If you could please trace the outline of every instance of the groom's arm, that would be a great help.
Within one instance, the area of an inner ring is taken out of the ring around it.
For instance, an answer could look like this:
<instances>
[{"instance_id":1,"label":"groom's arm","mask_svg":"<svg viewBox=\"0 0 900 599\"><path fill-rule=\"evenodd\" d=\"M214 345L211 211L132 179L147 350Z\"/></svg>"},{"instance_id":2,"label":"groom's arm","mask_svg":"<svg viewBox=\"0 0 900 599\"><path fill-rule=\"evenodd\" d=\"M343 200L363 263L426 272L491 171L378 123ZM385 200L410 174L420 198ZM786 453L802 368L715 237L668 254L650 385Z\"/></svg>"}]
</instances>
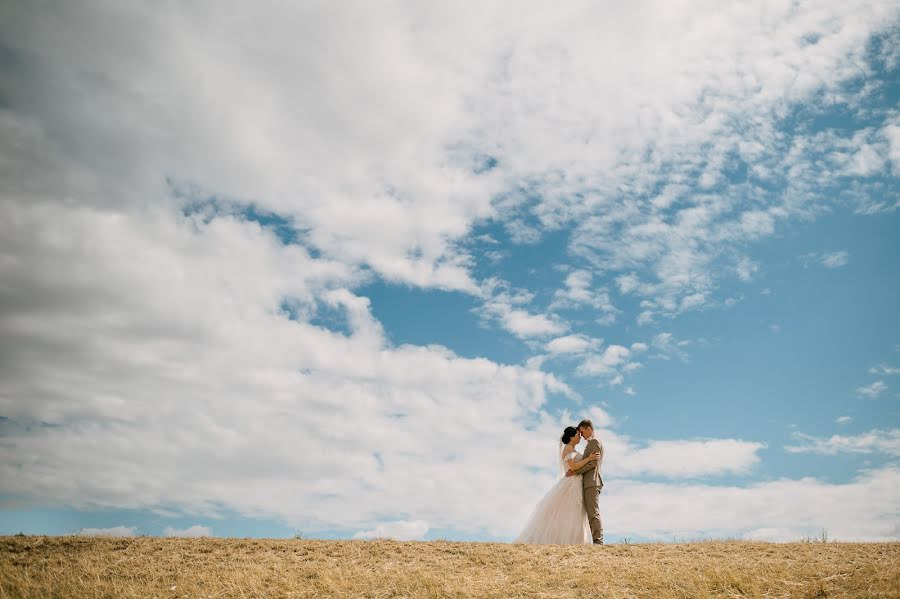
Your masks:
<instances>
[{"instance_id":1,"label":"groom's arm","mask_svg":"<svg viewBox=\"0 0 900 599\"><path fill-rule=\"evenodd\" d=\"M592 439L587 445L585 449L584 456L586 457L592 454L592 453L600 451L599 443L596 439ZM592 460L577 470L573 473L580 475L595 468L596 468L597 460Z\"/></svg>"}]
</instances>

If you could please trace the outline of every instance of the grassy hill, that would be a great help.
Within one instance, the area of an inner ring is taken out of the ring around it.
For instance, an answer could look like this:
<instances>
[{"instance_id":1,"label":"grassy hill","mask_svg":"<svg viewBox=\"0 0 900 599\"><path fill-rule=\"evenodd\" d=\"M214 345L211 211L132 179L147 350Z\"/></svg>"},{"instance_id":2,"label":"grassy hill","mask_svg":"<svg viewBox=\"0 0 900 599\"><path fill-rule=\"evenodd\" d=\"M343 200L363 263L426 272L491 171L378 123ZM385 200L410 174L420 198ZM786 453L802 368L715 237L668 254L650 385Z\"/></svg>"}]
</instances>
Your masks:
<instances>
[{"instance_id":1,"label":"grassy hill","mask_svg":"<svg viewBox=\"0 0 900 599\"><path fill-rule=\"evenodd\" d=\"M546 598L629 597L900 597L900 543L861 544L841 543L774 544L736 541L677 544L648 544L593 546L549 546L448 542L341 541L138 537L114 538L72 536L68 537L0 536L0 598L121 597L201 598L437 597Z\"/></svg>"}]
</instances>

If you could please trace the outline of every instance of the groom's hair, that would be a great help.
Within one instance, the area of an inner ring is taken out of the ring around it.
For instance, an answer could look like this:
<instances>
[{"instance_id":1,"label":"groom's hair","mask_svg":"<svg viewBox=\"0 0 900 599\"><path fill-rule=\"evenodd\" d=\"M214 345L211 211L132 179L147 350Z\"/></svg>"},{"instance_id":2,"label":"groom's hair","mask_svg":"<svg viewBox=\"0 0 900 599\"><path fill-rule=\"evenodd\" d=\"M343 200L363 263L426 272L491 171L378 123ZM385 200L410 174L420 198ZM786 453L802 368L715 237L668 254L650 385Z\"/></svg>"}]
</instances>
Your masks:
<instances>
[{"instance_id":1,"label":"groom's hair","mask_svg":"<svg viewBox=\"0 0 900 599\"><path fill-rule=\"evenodd\" d=\"M588 419L584 419L579 423L577 427L580 430L589 427L593 429L592 421Z\"/></svg>"}]
</instances>

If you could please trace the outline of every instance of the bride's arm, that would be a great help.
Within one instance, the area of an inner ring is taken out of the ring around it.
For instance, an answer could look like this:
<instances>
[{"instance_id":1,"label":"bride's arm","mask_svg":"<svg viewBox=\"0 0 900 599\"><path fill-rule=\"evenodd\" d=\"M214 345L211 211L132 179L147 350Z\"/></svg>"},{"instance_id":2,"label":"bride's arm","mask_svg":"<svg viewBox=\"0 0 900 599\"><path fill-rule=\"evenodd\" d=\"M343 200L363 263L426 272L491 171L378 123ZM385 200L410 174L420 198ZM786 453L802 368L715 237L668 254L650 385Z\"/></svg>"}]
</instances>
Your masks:
<instances>
[{"instance_id":1,"label":"bride's arm","mask_svg":"<svg viewBox=\"0 0 900 599\"><path fill-rule=\"evenodd\" d=\"M585 456L593 455L595 453L600 454L594 459L599 460L602 453L602 448L596 439L592 439L588 443L585 449ZM584 474L590 470L597 467L597 462L592 460L592 463L588 463L573 470L575 474Z\"/></svg>"},{"instance_id":2,"label":"bride's arm","mask_svg":"<svg viewBox=\"0 0 900 599\"><path fill-rule=\"evenodd\" d=\"M594 459L598 458L593 458L589 455L583 459L579 461L575 461L574 459L567 460L566 463L569 469L574 472L586 465Z\"/></svg>"}]
</instances>

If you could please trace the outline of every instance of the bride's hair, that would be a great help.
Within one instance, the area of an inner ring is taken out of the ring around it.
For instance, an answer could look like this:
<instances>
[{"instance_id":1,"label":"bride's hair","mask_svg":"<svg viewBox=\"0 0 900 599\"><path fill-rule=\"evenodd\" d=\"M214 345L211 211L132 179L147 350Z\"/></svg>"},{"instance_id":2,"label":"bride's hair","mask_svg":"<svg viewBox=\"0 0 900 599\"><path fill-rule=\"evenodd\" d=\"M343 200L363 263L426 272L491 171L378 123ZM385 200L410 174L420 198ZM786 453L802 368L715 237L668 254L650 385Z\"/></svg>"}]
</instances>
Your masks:
<instances>
[{"instance_id":1,"label":"bride's hair","mask_svg":"<svg viewBox=\"0 0 900 599\"><path fill-rule=\"evenodd\" d=\"M568 442L579 432L576 428L571 426L567 426L564 430L561 440L564 444L568 444Z\"/></svg>"}]
</instances>

